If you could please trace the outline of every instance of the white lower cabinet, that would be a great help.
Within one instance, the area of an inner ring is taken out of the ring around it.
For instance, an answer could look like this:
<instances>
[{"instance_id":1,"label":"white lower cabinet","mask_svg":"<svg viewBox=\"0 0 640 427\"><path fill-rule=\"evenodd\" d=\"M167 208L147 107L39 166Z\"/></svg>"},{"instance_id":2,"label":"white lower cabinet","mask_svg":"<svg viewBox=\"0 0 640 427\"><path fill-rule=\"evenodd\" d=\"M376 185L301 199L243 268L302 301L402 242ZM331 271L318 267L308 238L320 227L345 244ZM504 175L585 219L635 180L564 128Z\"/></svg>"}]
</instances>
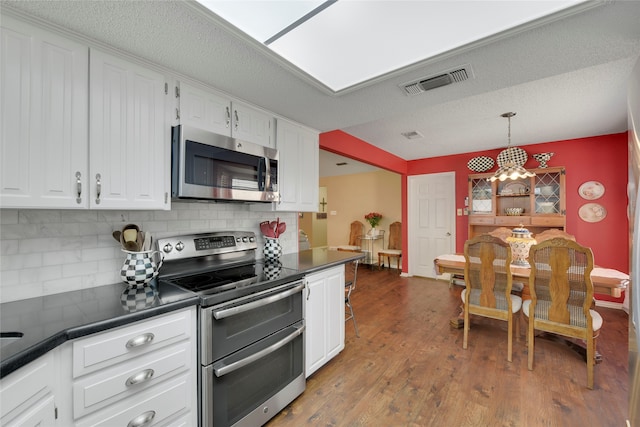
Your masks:
<instances>
[{"instance_id":1,"label":"white lower cabinet","mask_svg":"<svg viewBox=\"0 0 640 427\"><path fill-rule=\"evenodd\" d=\"M179 420L188 419L192 425L197 425L197 403L196 312L195 308L174 312L74 341L72 347L72 392L74 424L78 426L110 426L115 425L132 426L173 425L173 420L180 425Z\"/></svg>"},{"instance_id":2,"label":"white lower cabinet","mask_svg":"<svg viewBox=\"0 0 640 427\"><path fill-rule=\"evenodd\" d=\"M307 378L343 350L345 334L344 287L345 279L344 266L340 265L306 276L307 292L305 299L305 373Z\"/></svg>"},{"instance_id":3,"label":"white lower cabinet","mask_svg":"<svg viewBox=\"0 0 640 427\"><path fill-rule=\"evenodd\" d=\"M192 307L162 315L67 342L0 380L0 426L54 426L58 427L77 426L196 426L198 421L197 394L197 335L196 308Z\"/></svg>"},{"instance_id":4,"label":"white lower cabinet","mask_svg":"<svg viewBox=\"0 0 640 427\"><path fill-rule=\"evenodd\" d=\"M56 380L55 351L52 351L3 378L0 382L0 400L1 404L0 425L5 426L56 426L56 409L55 398Z\"/></svg>"}]
</instances>

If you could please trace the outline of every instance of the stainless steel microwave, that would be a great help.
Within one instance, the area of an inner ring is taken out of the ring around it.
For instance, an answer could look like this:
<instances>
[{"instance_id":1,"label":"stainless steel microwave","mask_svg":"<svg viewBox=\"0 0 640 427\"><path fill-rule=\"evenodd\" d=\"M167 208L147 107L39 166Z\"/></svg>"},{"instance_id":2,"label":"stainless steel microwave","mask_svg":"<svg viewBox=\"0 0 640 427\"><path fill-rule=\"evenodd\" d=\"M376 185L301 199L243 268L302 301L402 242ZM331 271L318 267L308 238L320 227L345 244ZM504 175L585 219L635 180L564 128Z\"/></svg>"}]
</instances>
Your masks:
<instances>
[{"instance_id":1,"label":"stainless steel microwave","mask_svg":"<svg viewBox=\"0 0 640 427\"><path fill-rule=\"evenodd\" d=\"M278 167L279 155L278 150L188 126L180 125L172 128L172 157L171 162L172 184L172 198L179 199L221 200L251 202L271 202L279 200L278 183Z\"/></svg>"}]
</instances>

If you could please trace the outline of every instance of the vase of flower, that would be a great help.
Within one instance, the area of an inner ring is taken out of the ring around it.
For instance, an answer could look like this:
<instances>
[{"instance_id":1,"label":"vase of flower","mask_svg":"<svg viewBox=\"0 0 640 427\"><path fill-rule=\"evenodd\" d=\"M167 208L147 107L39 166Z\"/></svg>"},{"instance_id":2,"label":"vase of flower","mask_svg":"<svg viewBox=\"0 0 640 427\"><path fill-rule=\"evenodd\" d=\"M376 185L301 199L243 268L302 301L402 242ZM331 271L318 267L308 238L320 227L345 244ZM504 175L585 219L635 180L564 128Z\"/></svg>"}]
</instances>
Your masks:
<instances>
[{"instance_id":1,"label":"vase of flower","mask_svg":"<svg viewBox=\"0 0 640 427\"><path fill-rule=\"evenodd\" d=\"M376 228L380 222L382 218L382 214L381 214L377 212L370 212L364 216L365 220L370 224L371 228L370 232L369 233L370 236L375 236L379 233L378 232Z\"/></svg>"}]
</instances>

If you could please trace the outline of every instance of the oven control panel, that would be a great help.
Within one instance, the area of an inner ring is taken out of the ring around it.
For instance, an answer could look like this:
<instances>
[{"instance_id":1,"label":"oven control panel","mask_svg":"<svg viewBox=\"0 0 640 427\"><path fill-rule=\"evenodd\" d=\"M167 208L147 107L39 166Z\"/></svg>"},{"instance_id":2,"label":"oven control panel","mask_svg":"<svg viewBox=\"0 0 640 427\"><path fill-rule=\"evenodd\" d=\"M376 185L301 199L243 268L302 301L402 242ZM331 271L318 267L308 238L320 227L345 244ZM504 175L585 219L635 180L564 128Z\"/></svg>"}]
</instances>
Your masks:
<instances>
[{"instance_id":1,"label":"oven control panel","mask_svg":"<svg viewBox=\"0 0 640 427\"><path fill-rule=\"evenodd\" d=\"M198 234L183 235L159 239L157 241L157 250L162 253L166 261L220 254L251 251L257 249L257 241L255 233L243 231L233 231L231 232L217 232Z\"/></svg>"}]
</instances>

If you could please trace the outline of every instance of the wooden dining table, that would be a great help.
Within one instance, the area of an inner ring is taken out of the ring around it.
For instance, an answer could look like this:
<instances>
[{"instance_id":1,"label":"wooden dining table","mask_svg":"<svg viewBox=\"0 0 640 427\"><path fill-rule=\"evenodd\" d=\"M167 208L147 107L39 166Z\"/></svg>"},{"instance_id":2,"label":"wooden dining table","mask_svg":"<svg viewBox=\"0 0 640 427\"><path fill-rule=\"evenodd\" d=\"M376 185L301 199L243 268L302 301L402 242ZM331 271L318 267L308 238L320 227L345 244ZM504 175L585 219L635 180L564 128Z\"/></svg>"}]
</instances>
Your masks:
<instances>
[{"instance_id":1,"label":"wooden dining table","mask_svg":"<svg viewBox=\"0 0 640 427\"><path fill-rule=\"evenodd\" d=\"M628 274L613 269L598 267L594 267L591 277L595 293L607 295L619 299L622 295L622 291L626 289L629 281ZM465 259L463 254L448 254L439 256L434 261L434 266L437 274L443 274L447 273L464 276ZM530 267L511 264L511 270L514 282L520 282L524 285L523 292L523 299L527 299L528 293L528 280L530 273Z\"/></svg>"},{"instance_id":2,"label":"wooden dining table","mask_svg":"<svg viewBox=\"0 0 640 427\"><path fill-rule=\"evenodd\" d=\"M595 293L607 295L618 298L622 296L622 291L626 289L629 282L629 278L628 274L612 269L598 267L594 267L591 277ZM443 274L448 273L452 275L464 276L465 261L464 255L458 254L445 254L437 257L434 261L434 267L437 274ZM521 292L523 300L530 299L528 287L528 281L531 268L512 264L511 269L513 281L522 283L523 287ZM582 343L557 336L553 334L545 334L546 337L556 340L561 340L579 354L586 360L586 351ZM462 328L465 323L461 312L459 315L451 319L450 324L456 328ZM595 359L596 363L601 363L602 359L602 355L596 351Z\"/></svg>"}]
</instances>

